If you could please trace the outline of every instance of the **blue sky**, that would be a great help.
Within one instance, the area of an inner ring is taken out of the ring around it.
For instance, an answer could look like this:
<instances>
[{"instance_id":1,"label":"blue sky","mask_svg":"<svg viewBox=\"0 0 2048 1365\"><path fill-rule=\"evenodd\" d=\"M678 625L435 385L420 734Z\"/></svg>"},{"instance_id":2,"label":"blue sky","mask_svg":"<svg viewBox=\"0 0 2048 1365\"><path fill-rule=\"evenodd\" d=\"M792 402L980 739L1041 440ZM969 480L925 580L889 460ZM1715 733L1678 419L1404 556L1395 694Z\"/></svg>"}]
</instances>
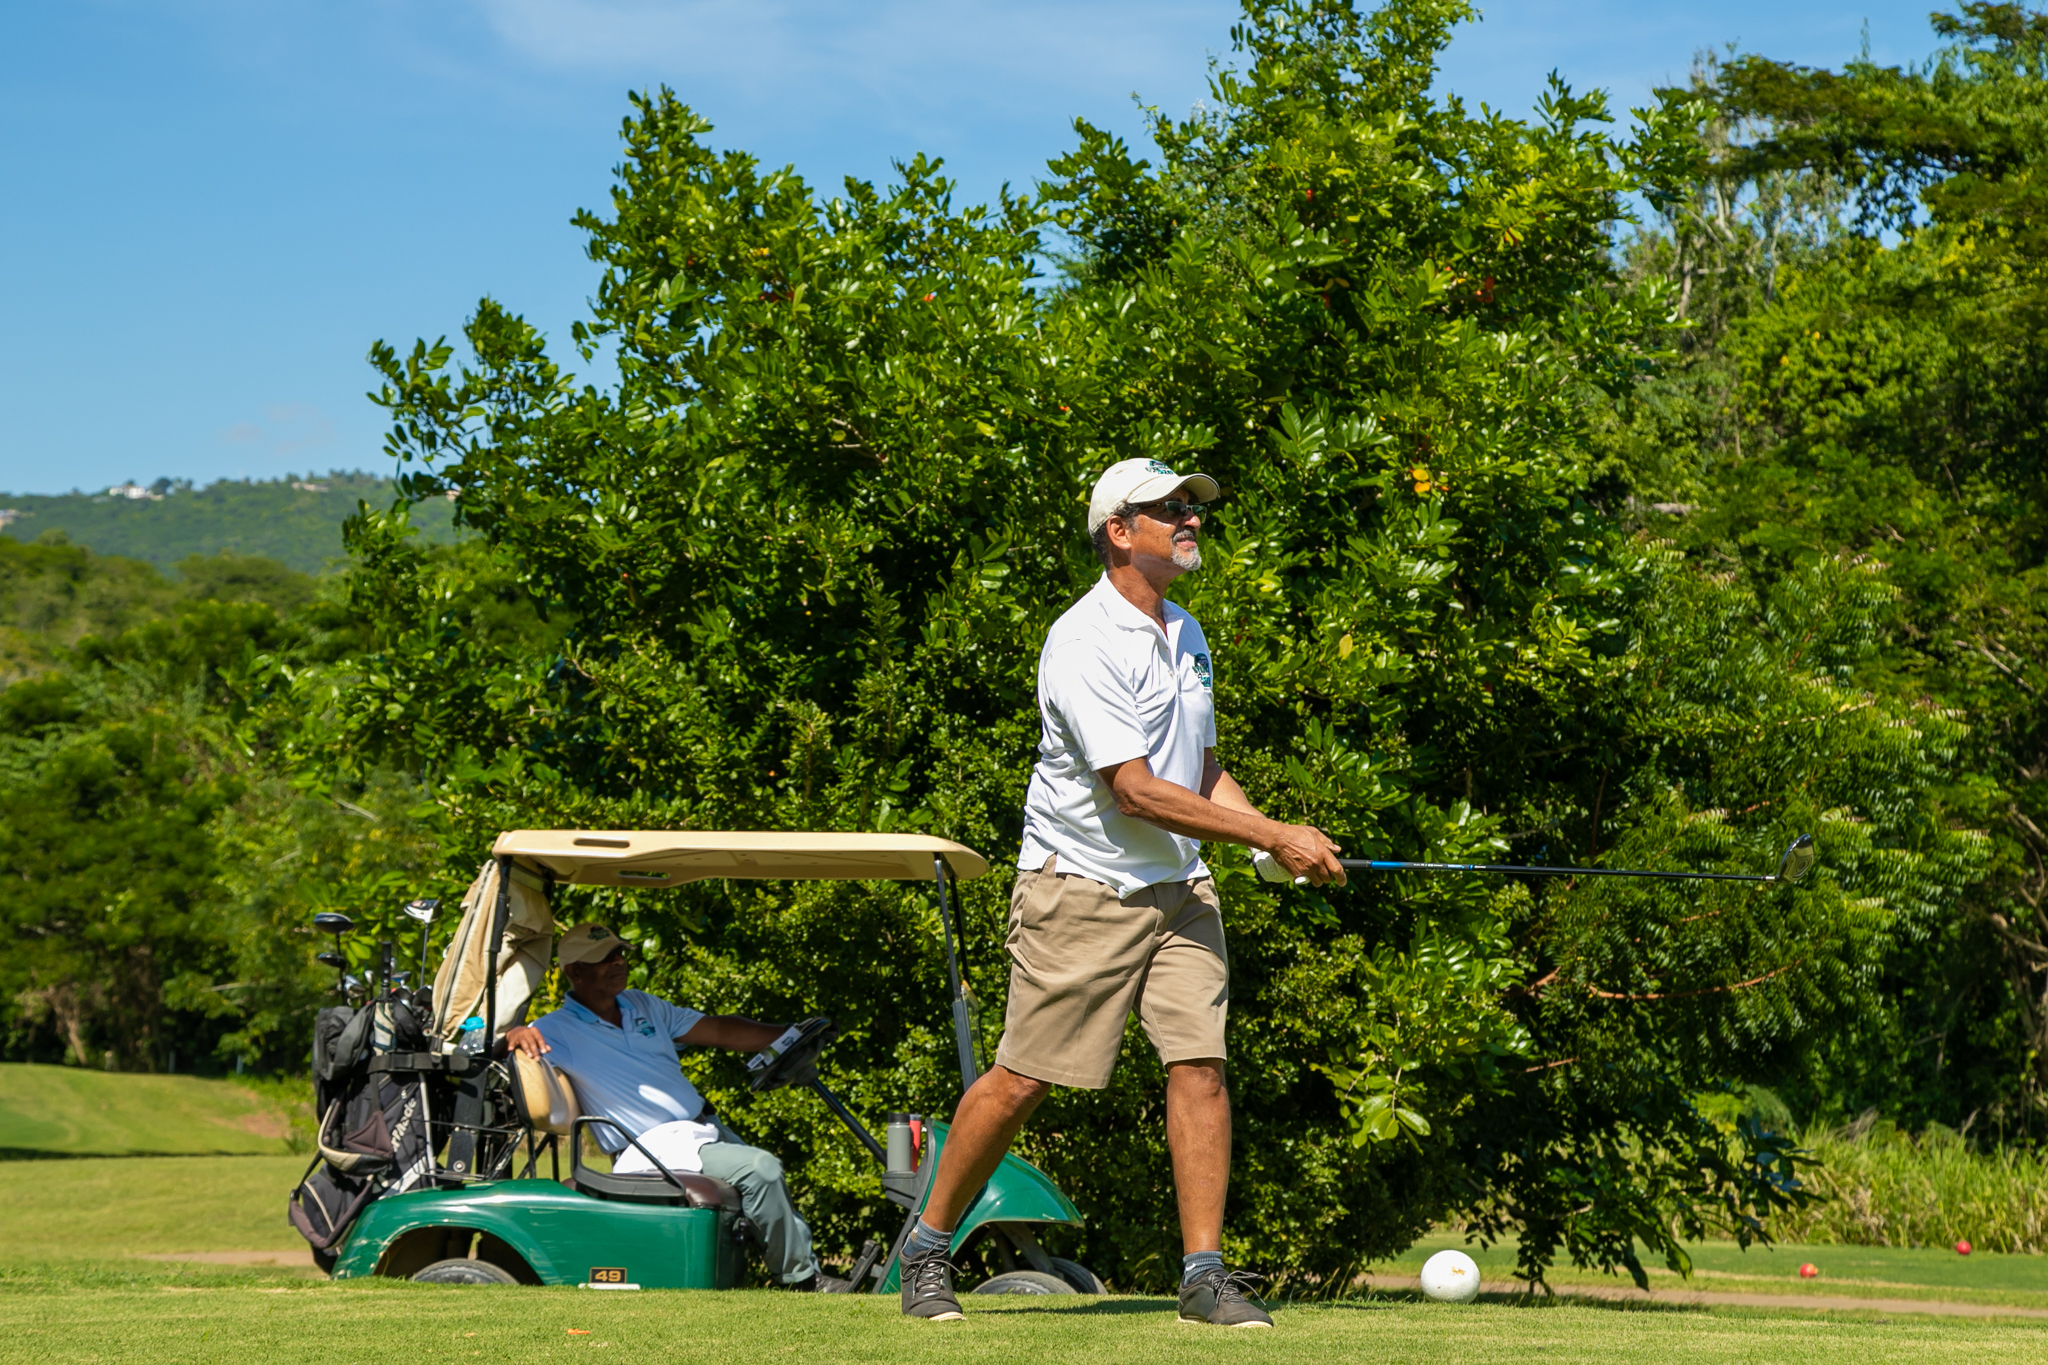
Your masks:
<instances>
[{"instance_id":1,"label":"blue sky","mask_svg":"<svg viewBox=\"0 0 2048 1365\"><path fill-rule=\"evenodd\" d=\"M815 184L888 176L891 162L920 150L945 158L970 200L1031 179L1068 144L1074 115L1139 135L1131 94L1178 114L1203 95L1207 58L1226 55L1237 4L1220 0L862 0L63 0L9 8L0 80L0 491L55 492L164 475L202 480L335 468L388 469L364 354L372 340L452 335L487 292L563 340L596 281L568 219L578 207L604 205L627 91L666 82L718 125L711 141L795 167ZM1695 50L1734 42L1774 57L1833 66L1857 53L1866 25L1874 58L1915 62L1932 49L1927 0L1840 3L1498 0L1450 48L1440 86L1515 113L1527 110L1553 67L1578 87L1604 86L1624 108L1685 73Z\"/></svg>"}]
</instances>

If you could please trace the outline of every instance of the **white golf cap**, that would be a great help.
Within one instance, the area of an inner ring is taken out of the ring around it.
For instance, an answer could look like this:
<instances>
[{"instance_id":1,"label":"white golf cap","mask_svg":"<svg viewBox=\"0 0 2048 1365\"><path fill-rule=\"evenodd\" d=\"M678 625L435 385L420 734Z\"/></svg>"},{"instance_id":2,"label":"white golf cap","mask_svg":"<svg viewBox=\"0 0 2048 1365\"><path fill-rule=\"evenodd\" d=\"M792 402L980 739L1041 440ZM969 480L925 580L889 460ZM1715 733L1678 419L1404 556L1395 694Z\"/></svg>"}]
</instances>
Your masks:
<instances>
[{"instance_id":1,"label":"white golf cap","mask_svg":"<svg viewBox=\"0 0 2048 1365\"><path fill-rule=\"evenodd\" d=\"M590 921L576 926L563 935L557 948L557 959L561 965L599 962L621 947L632 948L607 926Z\"/></svg>"},{"instance_id":2,"label":"white golf cap","mask_svg":"<svg viewBox=\"0 0 2048 1365\"><path fill-rule=\"evenodd\" d=\"M1180 474L1161 461L1144 458L1130 458L1114 464L1100 476L1094 487L1089 508L1088 529L1091 536L1122 506L1141 504L1163 499L1185 485L1194 501L1207 502L1218 497L1219 487L1214 478L1198 473Z\"/></svg>"}]
</instances>

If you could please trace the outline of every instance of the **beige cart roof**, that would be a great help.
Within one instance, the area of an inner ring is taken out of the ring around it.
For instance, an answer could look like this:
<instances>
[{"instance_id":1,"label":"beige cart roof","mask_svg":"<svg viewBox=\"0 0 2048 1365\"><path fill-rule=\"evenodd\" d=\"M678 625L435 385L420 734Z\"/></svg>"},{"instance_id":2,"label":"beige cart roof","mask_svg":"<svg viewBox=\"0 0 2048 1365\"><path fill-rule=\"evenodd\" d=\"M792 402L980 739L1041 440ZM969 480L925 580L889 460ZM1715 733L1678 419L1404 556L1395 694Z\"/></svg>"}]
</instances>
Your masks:
<instances>
[{"instance_id":1,"label":"beige cart roof","mask_svg":"<svg viewBox=\"0 0 2048 1365\"><path fill-rule=\"evenodd\" d=\"M830 879L933 880L933 855L944 856L950 877L964 880L985 874L989 863L972 849L943 839L918 834L722 831L521 831L501 833L492 851L536 871L546 868L561 884L658 887L714 878L815 880Z\"/></svg>"}]
</instances>

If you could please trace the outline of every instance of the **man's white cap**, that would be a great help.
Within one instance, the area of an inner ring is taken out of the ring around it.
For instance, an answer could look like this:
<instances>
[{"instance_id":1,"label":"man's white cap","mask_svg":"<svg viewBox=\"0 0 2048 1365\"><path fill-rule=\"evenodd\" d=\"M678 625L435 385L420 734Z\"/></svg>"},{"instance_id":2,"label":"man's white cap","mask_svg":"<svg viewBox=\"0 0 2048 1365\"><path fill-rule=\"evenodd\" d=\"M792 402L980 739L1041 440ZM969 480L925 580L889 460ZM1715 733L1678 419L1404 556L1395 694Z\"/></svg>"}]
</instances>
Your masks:
<instances>
[{"instance_id":1,"label":"man's white cap","mask_svg":"<svg viewBox=\"0 0 2048 1365\"><path fill-rule=\"evenodd\" d=\"M1218 497L1219 487L1213 478L1200 473L1180 474L1161 461L1143 458L1130 458L1114 464L1100 476L1094 487L1089 508L1088 529L1091 536L1122 506L1141 504L1165 498L1185 485L1193 501L1208 502Z\"/></svg>"},{"instance_id":2,"label":"man's white cap","mask_svg":"<svg viewBox=\"0 0 2048 1365\"><path fill-rule=\"evenodd\" d=\"M621 947L631 947L607 926L590 921L576 926L563 935L557 949L557 959L561 965L599 962Z\"/></svg>"}]
</instances>

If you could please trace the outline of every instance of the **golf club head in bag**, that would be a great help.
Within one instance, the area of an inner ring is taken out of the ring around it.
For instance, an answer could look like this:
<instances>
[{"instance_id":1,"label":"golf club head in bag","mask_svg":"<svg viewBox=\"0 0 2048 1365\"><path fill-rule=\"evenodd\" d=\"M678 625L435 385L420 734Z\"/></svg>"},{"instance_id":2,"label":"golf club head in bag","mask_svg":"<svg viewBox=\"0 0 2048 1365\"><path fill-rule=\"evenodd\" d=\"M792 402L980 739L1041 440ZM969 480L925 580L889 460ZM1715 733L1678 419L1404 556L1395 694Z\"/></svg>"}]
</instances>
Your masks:
<instances>
[{"instance_id":1,"label":"golf club head in bag","mask_svg":"<svg viewBox=\"0 0 2048 1365\"><path fill-rule=\"evenodd\" d=\"M431 924L440 903L438 899L426 898L412 900L403 907L403 913L422 924L418 956L417 972L420 979L426 981Z\"/></svg>"},{"instance_id":2,"label":"golf club head in bag","mask_svg":"<svg viewBox=\"0 0 2048 1365\"><path fill-rule=\"evenodd\" d=\"M354 926L351 916L337 912L320 912L313 917L313 926L317 931L337 936L351 932Z\"/></svg>"}]
</instances>

